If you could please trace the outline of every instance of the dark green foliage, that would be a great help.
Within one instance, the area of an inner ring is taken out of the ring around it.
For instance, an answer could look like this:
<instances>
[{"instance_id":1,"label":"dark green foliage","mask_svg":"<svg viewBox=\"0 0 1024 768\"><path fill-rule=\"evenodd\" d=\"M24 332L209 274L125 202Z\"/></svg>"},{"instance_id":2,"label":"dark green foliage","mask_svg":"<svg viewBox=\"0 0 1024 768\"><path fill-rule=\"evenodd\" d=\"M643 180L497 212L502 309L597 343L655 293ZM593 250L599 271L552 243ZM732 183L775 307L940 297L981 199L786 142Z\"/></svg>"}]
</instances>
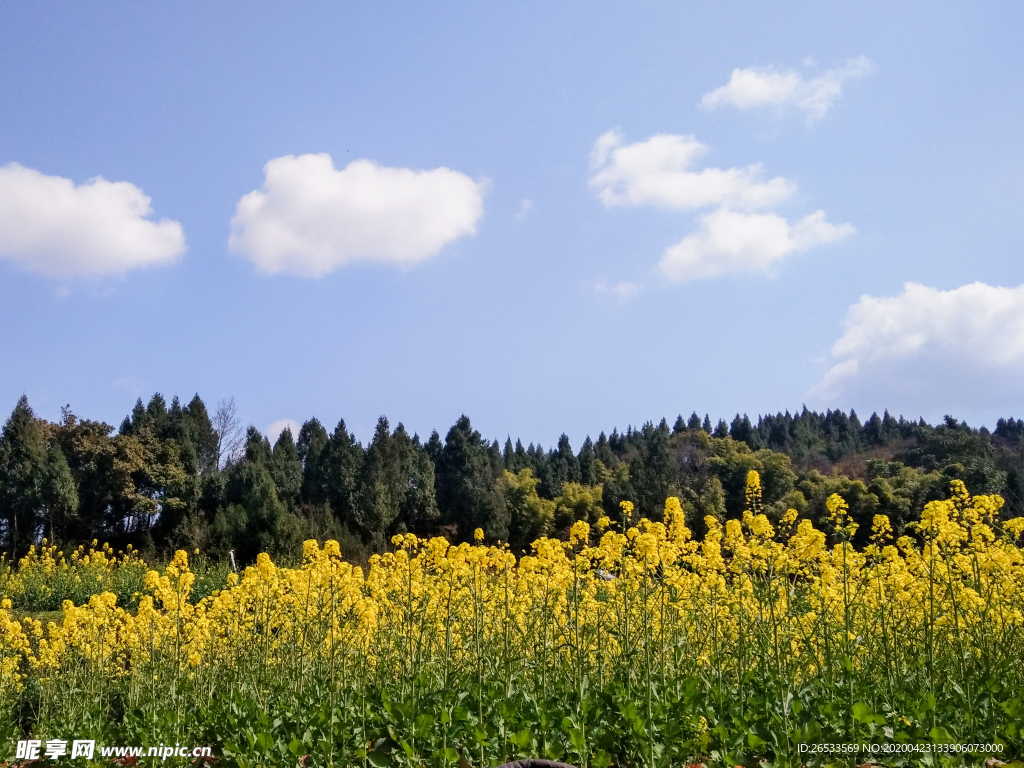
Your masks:
<instances>
[{"instance_id":1,"label":"dark green foliage","mask_svg":"<svg viewBox=\"0 0 1024 768\"><path fill-rule=\"evenodd\" d=\"M26 397L22 396L4 427L0 442L0 514L8 550L13 558L37 539L44 516L48 458L44 436Z\"/></svg>"},{"instance_id":2,"label":"dark green foliage","mask_svg":"<svg viewBox=\"0 0 1024 768\"><path fill-rule=\"evenodd\" d=\"M347 526L356 526L357 485L358 475L364 459L364 449L347 430L344 420L340 420L329 440L317 458L319 467L318 474L321 479L323 495L340 521Z\"/></svg>"},{"instance_id":3,"label":"dark green foliage","mask_svg":"<svg viewBox=\"0 0 1024 768\"><path fill-rule=\"evenodd\" d=\"M287 505L290 510L295 510L298 505L303 482L303 467L299 457L299 452L293 440L291 429L286 427L280 434L273 448L270 464L270 471L280 500Z\"/></svg>"},{"instance_id":4,"label":"dark green foliage","mask_svg":"<svg viewBox=\"0 0 1024 768\"><path fill-rule=\"evenodd\" d=\"M451 527L455 536L462 540L471 540L475 528L482 528L491 540L508 540L508 526L507 513L496 492L496 486L504 470L504 462L495 444L492 448L472 426L469 419L464 414L449 431L435 461L435 483L437 502L442 512L442 522Z\"/></svg>"},{"instance_id":5,"label":"dark green foliage","mask_svg":"<svg viewBox=\"0 0 1024 768\"><path fill-rule=\"evenodd\" d=\"M1024 515L1024 420L1000 419L993 431L973 429L950 416L937 426L875 413L862 423L855 412L803 410L763 416L756 423L744 414L713 427L709 415L653 422L585 439L577 453L564 433L551 450L507 436L503 447L486 440L463 415L442 439L435 430L425 443L382 416L365 450L341 419L331 435L316 418L304 422L296 438L287 428L273 444L251 427L242 446L222 468L218 457L231 436L219 433L198 394L184 406L157 393L146 403L139 399L115 435L109 424L79 419L66 407L60 424L37 420L25 398L19 400L0 434L0 544L10 557L46 536L62 546L96 539L164 556L177 547L198 548L218 558L233 550L239 563L246 563L260 551L295 557L304 538L338 539L352 558L361 559L388 546L391 536L405 531L469 541L479 527L491 542L512 542L520 550L542 529L558 537L578 514L585 490L601 486L583 518L592 519L597 508L619 523L661 518L666 496L679 497L695 535L703 535L706 517L735 518L743 513L747 472L760 472L765 510L773 521L791 507L825 529L824 502L832 492L843 494L860 526L856 543L864 543L874 514L888 514L898 535L906 532L928 501L946 497L951 479L962 479L974 493L999 493L1006 499L1005 516ZM620 503L629 500L635 506L631 521L622 521ZM503 478L506 470L519 479L516 486ZM231 425L218 417L222 432Z\"/></svg>"},{"instance_id":6,"label":"dark green foliage","mask_svg":"<svg viewBox=\"0 0 1024 768\"><path fill-rule=\"evenodd\" d=\"M434 487L435 479L432 462L420 447L418 437L410 437L400 423L394 433L390 433L388 420L382 416L378 421L373 440L366 452L359 478L359 497L355 506L355 527L374 548L379 549L383 547L388 536L398 531L415 530L425 533L436 523L438 516Z\"/></svg>"}]
</instances>

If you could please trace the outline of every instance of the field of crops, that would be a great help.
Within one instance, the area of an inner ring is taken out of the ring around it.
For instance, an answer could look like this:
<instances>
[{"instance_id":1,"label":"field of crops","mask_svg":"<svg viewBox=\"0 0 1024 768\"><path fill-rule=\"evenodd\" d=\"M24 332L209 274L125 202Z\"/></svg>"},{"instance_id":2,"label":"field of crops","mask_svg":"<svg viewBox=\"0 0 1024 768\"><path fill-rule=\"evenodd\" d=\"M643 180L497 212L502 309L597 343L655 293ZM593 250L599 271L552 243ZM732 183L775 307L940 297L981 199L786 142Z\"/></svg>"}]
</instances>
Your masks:
<instances>
[{"instance_id":1,"label":"field of crops","mask_svg":"<svg viewBox=\"0 0 1024 768\"><path fill-rule=\"evenodd\" d=\"M161 571L149 571L137 557L81 552L68 561L40 551L0 576L4 598L0 621L0 751L27 735L44 740L59 732L116 744L212 744L221 765L270 766L495 765L515 757L549 757L582 766L855 765L868 759L809 752L806 746L856 741L883 744L996 744L1002 751L968 757L922 752L873 757L878 764L957 765L1021 757L1024 747L1024 518L999 522L1000 497L971 496L955 481L948 501L930 502L912 536L892 541L887 519L875 517L869 548L857 552L848 543L856 528L841 497L830 497L831 528L821 532L791 510L773 525L760 510L759 478L751 472L743 520L706 520L708 533L694 541L677 498L667 499L663 522L642 521L622 532L603 518L596 530L576 522L568 541L538 540L533 555L517 559L505 548L396 536L393 551L373 558L365 570L345 562L335 542L307 542L302 565L279 568L266 555L216 590L198 583L184 551ZM47 623L33 617L61 594L78 595Z\"/></svg>"}]
</instances>

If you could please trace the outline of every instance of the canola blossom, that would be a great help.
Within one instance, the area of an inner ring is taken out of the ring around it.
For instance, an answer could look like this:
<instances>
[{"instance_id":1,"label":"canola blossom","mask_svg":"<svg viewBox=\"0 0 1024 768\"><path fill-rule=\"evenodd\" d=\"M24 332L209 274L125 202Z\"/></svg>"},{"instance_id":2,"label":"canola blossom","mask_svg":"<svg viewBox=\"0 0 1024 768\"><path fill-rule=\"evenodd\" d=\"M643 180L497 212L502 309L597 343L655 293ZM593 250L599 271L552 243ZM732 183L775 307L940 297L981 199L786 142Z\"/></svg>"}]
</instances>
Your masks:
<instances>
[{"instance_id":1,"label":"canola blossom","mask_svg":"<svg viewBox=\"0 0 1024 768\"><path fill-rule=\"evenodd\" d=\"M854 742L997 744L1002 759L1024 755L1024 518L1001 520L999 496L975 496L954 480L949 500L929 502L913 533L894 541L888 519L875 517L868 547L858 551L849 544L858 527L839 495L828 499L829 530L819 530L791 509L773 523L761 510L759 477L750 473L743 519L706 518L703 538L693 538L678 498L667 499L662 522L644 520L621 532L605 517L594 527L576 521L564 541L543 537L520 559L505 547L470 544L400 535L364 569L344 561L337 542L305 542L302 565L280 568L265 554L215 593L193 602L194 575L182 550L162 572L149 571L130 606L109 590L63 606L61 622L15 620L10 599L0 609L0 698L12 739L61 732L118 743L209 743L219 745L224 765L490 765L521 757L547 757L586 766L758 765L844 765L834 756L801 753L800 744ZM875 757L882 763L918 765L920 756ZM983 763L987 754L931 764Z\"/></svg>"}]
</instances>

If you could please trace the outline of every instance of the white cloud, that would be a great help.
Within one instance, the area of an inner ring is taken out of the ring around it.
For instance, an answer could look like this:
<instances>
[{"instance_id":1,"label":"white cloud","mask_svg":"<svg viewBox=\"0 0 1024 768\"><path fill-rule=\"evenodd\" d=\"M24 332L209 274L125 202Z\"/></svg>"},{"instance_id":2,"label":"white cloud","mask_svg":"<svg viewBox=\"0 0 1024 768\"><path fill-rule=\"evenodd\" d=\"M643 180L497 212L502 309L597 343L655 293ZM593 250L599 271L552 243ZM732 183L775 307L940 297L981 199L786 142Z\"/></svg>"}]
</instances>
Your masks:
<instances>
[{"instance_id":1,"label":"white cloud","mask_svg":"<svg viewBox=\"0 0 1024 768\"><path fill-rule=\"evenodd\" d=\"M739 168L691 170L694 164L709 148L690 135L659 134L638 143L623 145L624 137L619 131L611 131L598 138L591 153L592 174L590 184L606 207L647 205L685 210L693 210L713 205L721 205L748 210L773 206L788 198L796 190L796 185L780 176L762 181L763 170L760 164Z\"/></svg>"},{"instance_id":2,"label":"white cloud","mask_svg":"<svg viewBox=\"0 0 1024 768\"><path fill-rule=\"evenodd\" d=\"M284 273L317 278L344 264L359 260L385 262L409 266L433 257L447 244L465 235L474 234L483 209L483 186L461 173L444 167L425 171L380 166L369 160L357 160L338 171L328 153L278 157L266 163L264 188L241 197L231 224L229 248L251 260L261 272L272 274Z\"/></svg>"},{"instance_id":3,"label":"white cloud","mask_svg":"<svg viewBox=\"0 0 1024 768\"><path fill-rule=\"evenodd\" d=\"M822 118L841 96L846 82L863 77L875 70L874 63L864 55L850 60L841 67L830 69L815 77L806 80L800 72L793 70L781 70L770 67L734 69L727 84L704 95L700 103L706 110L728 105L741 110L747 110L762 107L795 107L806 114L810 123Z\"/></svg>"},{"instance_id":4,"label":"white cloud","mask_svg":"<svg viewBox=\"0 0 1024 768\"><path fill-rule=\"evenodd\" d=\"M760 163L741 168L691 170L696 160L708 149L693 136L661 134L633 144L625 144L622 134L612 130L598 138L592 150L590 184L606 207L647 205L685 210L716 209L697 218L700 229L664 251L660 266L661 273L672 282L688 282L735 272L768 272L786 256L847 237L854 232L851 224L830 224L820 210L794 223L777 214L754 212L783 203L797 190L796 184L780 176L765 181Z\"/></svg>"},{"instance_id":5,"label":"white cloud","mask_svg":"<svg viewBox=\"0 0 1024 768\"><path fill-rule=\"evenodd\" d=\"M594 284L594 291L599 295L609 295L624 303L633 299L642 291L642 286L636 283L625 281L610 285L602 281L600 281Z\"/></svg>"},{"instance_id":6,"label":"white cloud","mask_svg":"<svg viewBox=\"0 0 1024 768\"><path fill-rule=\"evenodd\" d=\"M521 201L519 210L515 217L517 221L524 221L531 213L534 207L534 201L528 198L523 198Z\"/></svg>"},{"instance_id":7,"label":"white cloud","mask_svg":"<svg viewBox=\"0 0 1024 768\"><path fill-rule=\"evenodd\" d=\"M148 218L152 213L151 199L130 182L109 182L99 176L77 186L68 178L45 175L36 170L13 163L0 167L0 259L8 259L24 270L61 278L122 274L136 268L164 264L175 261L186 249L181 224L165 219L153 221Z\"/></svg>"},{"instance_id":8,"label":"white cloud","mask_svg":"<svg viewBox=\"0 0 1024 768\"><path fill-rule=\"evenodd\" d=\"M291 430L293 440L297 440L300 428L300 424L296 420L286 418L278 420L272 423L265 428L264 433L272 445L276 443L282 432L287 428Z\"/></svg>"},{"instance_id":9,"label":"white cloud","mask_svg":"<svg viewBox=\"0 0 1024 768\"><path fill-rule=\"evenodd\" d=\"M835 225L826 221L824 212L819 210L792 224L782 217L772 213L743 213L720 208L699 218L701 229L665 251L659 266L665 276L673 282L688 282L734 272L766 272L787 256L849 236L854 230L850 224Z\"/></svg>"},{"instance_id":10,"label":"white cloud","mask_svg":"<svg viewBox=\"0 0 1024 768\"><path fill-rule=\"evenodd\" d=\"M1024 286L1013 288L992 286L978 282L947 291L908 282L900 295L883 297L864 296L849 308L844 323L844 332L831 349L833 365L812 392L820 397L871 395L877 400L912 399L911 407L926 408L931 402L948 409L954 407L997 407L1013 400L1020 405L1019 382L1024 370Z\"/></svg>"}]
</instances>

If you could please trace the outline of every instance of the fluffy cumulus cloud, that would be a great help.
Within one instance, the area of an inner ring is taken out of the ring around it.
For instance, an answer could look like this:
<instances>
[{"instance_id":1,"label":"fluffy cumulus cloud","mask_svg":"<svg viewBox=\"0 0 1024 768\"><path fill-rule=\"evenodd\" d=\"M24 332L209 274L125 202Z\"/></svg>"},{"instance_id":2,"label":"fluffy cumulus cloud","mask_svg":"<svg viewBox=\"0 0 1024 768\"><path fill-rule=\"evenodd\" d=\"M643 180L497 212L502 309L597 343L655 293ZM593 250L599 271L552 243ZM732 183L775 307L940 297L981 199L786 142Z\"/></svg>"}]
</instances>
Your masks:
<instances>
[{"instance_id":1,"label":"fluffy cumulus cloud","mask_svg":"<svg viewBox=\"0 0 1024 768\"><path fill-rule=\"evenodd\" d=\"M113 182L97 177L79 185L67 178L53 176L13 163L0 167L0 259L8 259L24 270L59 278L84 277L122 274L137 268L164 264L175 261L185 251L185 239L179 222L164 219L153 222L151 200L141 189L126 181Z\"/></svg>"},{"instance_id":2,"label":"fluffy cumulus cloud","mask_svg":"<svg viewBox=\"0 0 1024 768\"><path fill-rule=\"evenodd\" d=\"M844 332L831 348L832 366L812 393L821 397L916 403L918 408L939 407L983 408L1020 406L1019 380L1024 371L1024 286L1012 288L975 283L947 291L908 282L900 295L880 297L864 296L849 308L844 323Z\"/></svg>"},{"instance_id":3,"label":"fluffy cumulus cloud","mask_svg":"<svg viewBox=\"0 0 1024 768\"><path fill-rule=\"evenodd\" d=\"M687 211L715 208L697 218L698 230L666 249L660 263L661 274L672 282L686 282L738 272L769 272L787 256L842 239L854 231L850 224L830 224L820 210L793 223L776 213L762 211L784 203L797 189L796 184L782 177L765 179L761 164L737 168L695 168L696 161L709 149L690 135L659 135L628 145L620 133L612 130L599 138L592 149L590 185L606 207L650 206Z\"/></svg>"},{"instance_id":4,"label":"fluffy cumulus cloud","mask_svg":"<svg viewBox=\"0 0 1024 768\"><path fill-rule=\"evenodd\" d=\"M771 213L743 213L722 208L700 217L701 229L665 251L659 266L665 276L676 283L714 277L731 272L770 272L773 266L789 255L844 238L854 231L849 224L835 225L827 222L823 211L817 211L792 224L781 216Z\"/></svg>"},{"instance_id":5,"label":"fluffy cumulus cloud","mask_svg":"<svg viewBox=\"0 0 1024 768\"><path fill-rule=\"evenodd\" d=\"M355 261L374 261L410 266L435 256L444 246L461 237L474 233L483 210L483 186L462 173L444 167L425 171L380 166L366 159L354 161L339 171L327 153L274 158L264 166L265 180L262 189L250 192L239 201L231 225L229 249L246 257L262 272L270 274L286 273L307 277L321 277L340 266Z\"/></svg>"},{"instance_id":6,"label":"fluffy cumulus cloud","mask_svg":"<svg viewBox=\"0 0 1024 768\"><path fill-rule=\"evenodd\" d=\"M782 177L762 180L763 172L761 165L725 169L717 168L692 169L695 163L709 148L692 136L661 134L633 144L625 144L623 135L617 131L610 131L597 139L591 154L592 175L589 183L606 207L647 205L684 210L693 210L712 205L725 205L738 208L753 209L775 205L790 196L797 187Z\"/></svg>"},{"instance_id":7,"label":"fluffy cumulus cloud","mask_svg":"<svg viewBox=\"0 0 1024 768\"><path fill-rule=\"evenodd\" d=\"M820 120L841 97L846 83L863 77L874 70L874 65L868 57L861 56L848 61L841 67L830 69L815 77L807 78L796 70L782 70L770 67L734 69L728 83L704 95L700 101L702 108L711 109L727 106L743 110L768 107L779 108L793 107L805 113L809 122Z\"/></svg>"}]
</instances>

